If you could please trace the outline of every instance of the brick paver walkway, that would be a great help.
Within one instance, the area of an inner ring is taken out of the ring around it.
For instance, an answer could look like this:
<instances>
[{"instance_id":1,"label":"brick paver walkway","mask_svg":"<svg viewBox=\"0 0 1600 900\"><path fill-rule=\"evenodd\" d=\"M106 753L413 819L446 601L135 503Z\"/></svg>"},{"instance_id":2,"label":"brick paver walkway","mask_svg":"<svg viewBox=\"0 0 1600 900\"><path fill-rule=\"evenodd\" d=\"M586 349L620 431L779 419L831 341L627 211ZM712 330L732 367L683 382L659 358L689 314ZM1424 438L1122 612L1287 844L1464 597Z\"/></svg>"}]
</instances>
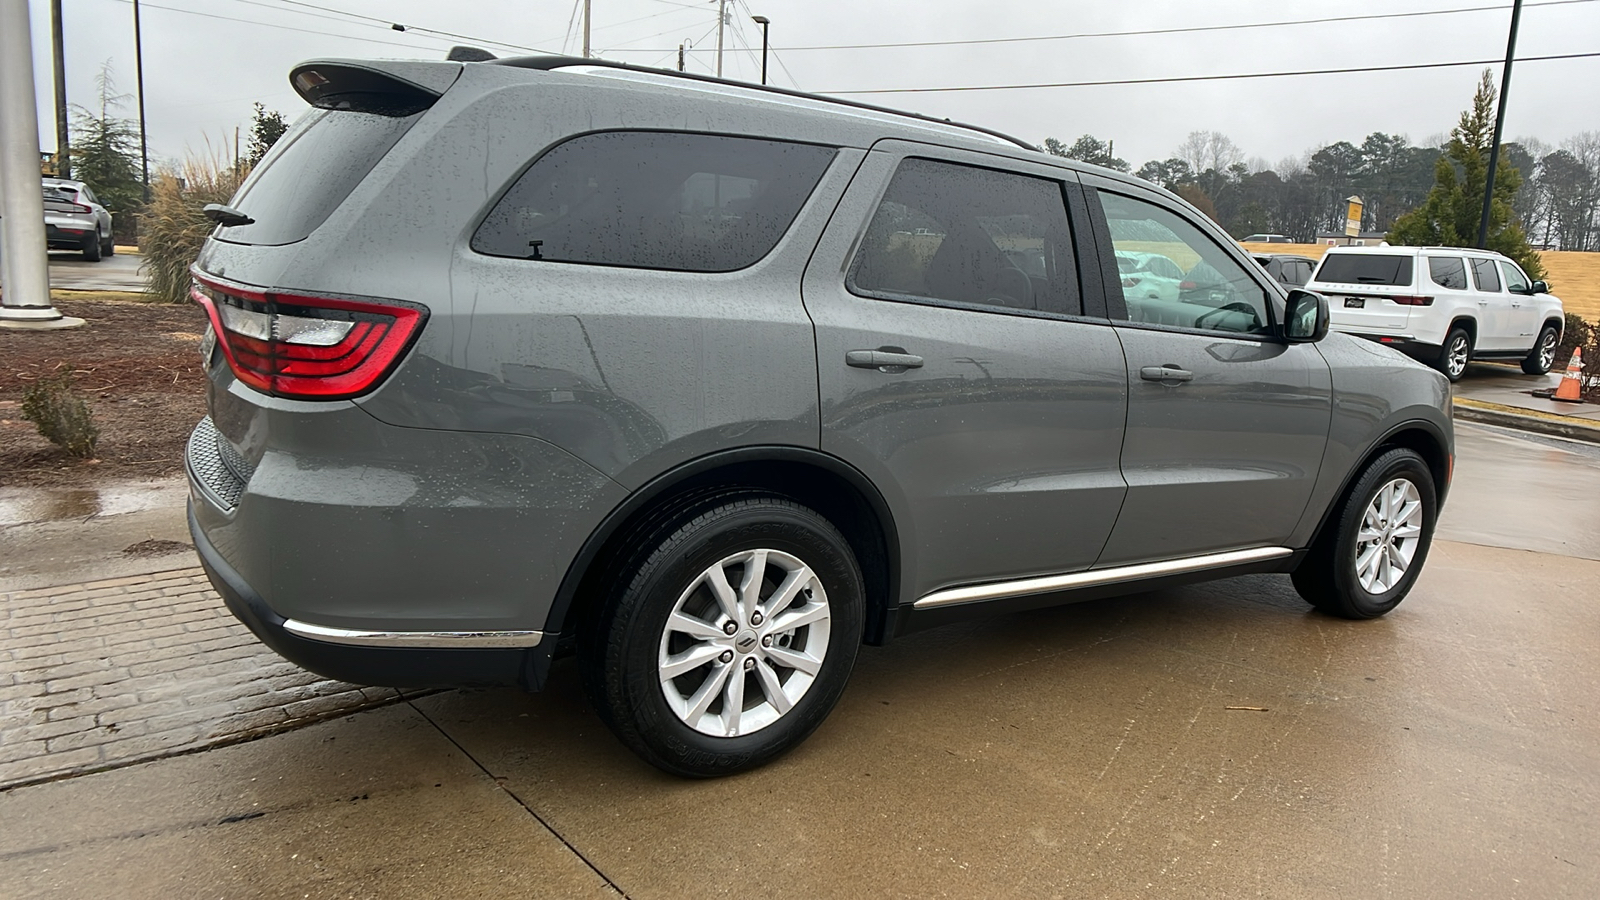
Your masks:
<instances>
[{"instance_id":1,"label":"brick paver walkway","mask_svg":"<svg viewBox=\"0 0 1600 900\"><path fill-rule=\"evenodd\" d=\"M225 743L397 699L400 692L385 688L362 688L313 675L278 657L232 617L197 567L141 576L0 594L0 788L155 758L175 752Z\"/></svg>"}]
</instances>

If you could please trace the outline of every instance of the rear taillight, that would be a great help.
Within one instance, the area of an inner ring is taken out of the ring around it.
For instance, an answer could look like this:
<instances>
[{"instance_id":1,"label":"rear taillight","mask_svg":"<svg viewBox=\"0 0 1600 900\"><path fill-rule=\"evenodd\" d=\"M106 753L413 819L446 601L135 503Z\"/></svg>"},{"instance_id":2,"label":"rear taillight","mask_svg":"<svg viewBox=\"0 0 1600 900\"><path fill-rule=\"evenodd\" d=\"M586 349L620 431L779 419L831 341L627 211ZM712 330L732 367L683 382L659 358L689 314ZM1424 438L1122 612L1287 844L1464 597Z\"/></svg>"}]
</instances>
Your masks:
<instances>
[{"instance_id":1,"label":"rear taillight","mask_svg":"<svg viewBox=\"0 0 1600 900\"><path fill-rule=\"evenodd\" d=\"M86 205L78 203L72 203L71 205L74 212L82 214L88 214L93 212L92 208Z\"/></svg>"},{"instance_id":2,"label":"rear taillight","mask_svg":"<svg viewBox=\"0 0 1600 900\"><path fill-rule=\"evenodd\" d=\"M304 399L338 399L358 396L371 390L391 371L416 338L427 316L424 308L396 301L321 297L244 288L195 272L191 298L205 309L233 374L248 387L277 396Z\"/></svg>"},{"instance_id":3,"label":"rear taillight","mask_svg":"<svg viewBox=\"0 0 1600 900\"><path fill-rule=\"evenodd\" d=\"M1434 298L1430 296L1390 296L1389 299L1400 305L1413 306L1430 306Z\"/></svg>"},{"instance_id":4,"label":"rear taillight","mask_svg":"<svg viewBox=\"0 0 1600 900\"><path fill-rule=\"evenodd\" d=\"M1189 280L1180 281L1179 288L1182 290L1193 290L1199 286L1196 282Z\"/></svg>"}]
</instances>

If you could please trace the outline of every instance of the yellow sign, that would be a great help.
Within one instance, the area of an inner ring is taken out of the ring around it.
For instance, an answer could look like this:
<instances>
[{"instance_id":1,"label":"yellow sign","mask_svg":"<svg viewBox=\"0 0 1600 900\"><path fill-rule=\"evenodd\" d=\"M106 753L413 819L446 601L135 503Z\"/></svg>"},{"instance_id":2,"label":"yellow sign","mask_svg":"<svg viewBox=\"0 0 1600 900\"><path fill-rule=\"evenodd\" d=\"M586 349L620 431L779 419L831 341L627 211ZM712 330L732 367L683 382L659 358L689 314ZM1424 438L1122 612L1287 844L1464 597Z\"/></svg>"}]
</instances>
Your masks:
<instances>
[{"instance_id":1,"label":"yellow sign","mask_svg":"<svg viewBox=\"0 0 1600 900\"><path fill-rule=\"evenodd\" d=\"M1352 196L1346 199L1348 204L1345 231L1346 236L1355 237L1360 235L1363 213L1363 202L1359 196Z\"/></svg>"}]
</instances>

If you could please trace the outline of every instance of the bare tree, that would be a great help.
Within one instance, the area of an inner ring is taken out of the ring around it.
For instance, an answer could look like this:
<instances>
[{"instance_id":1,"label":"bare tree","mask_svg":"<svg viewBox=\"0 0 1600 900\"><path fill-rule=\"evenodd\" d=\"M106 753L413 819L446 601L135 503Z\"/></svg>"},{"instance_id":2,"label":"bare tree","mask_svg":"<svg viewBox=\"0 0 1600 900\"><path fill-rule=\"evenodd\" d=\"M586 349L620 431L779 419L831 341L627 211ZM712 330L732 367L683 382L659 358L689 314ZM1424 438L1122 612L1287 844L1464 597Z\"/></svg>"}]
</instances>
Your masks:
<instances>
[{"instance_id":1,"label":"bare tree","mask_svg":"<svg viewBox=\"0 0 1600 900\"><path fill-rule=\"evenodd\" d=\"M1230 138L1218 131L1196 131L1190 133L1173 155L1188 162L1192 171L1198 174L1210 171L1221 173L1244 161L1244 152Z\"/></svg>"}]
</instances>

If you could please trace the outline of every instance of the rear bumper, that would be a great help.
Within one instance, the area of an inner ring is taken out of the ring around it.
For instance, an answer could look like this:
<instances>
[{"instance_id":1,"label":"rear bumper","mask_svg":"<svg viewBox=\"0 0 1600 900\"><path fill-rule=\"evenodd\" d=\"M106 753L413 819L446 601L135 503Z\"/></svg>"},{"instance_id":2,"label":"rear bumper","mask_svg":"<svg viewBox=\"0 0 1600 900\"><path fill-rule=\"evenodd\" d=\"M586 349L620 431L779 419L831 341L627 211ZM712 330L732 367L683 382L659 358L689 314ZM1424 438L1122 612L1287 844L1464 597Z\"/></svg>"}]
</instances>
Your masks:
<instances>
[{"instance_id":1,"label":"rear bumper","mask_svg":"<svg viewBox=\"0 0 1600 900\"><path fill-rule=\"evenodd\" d=\"M88 224L69 223L60 224L46 223L46 238L48 247L58 249L78 249L86 247L88 242L94 240L95 227L92 223Z\"/></svg>"},{"instance_id":2,"label":"rear bumper","mask_svg":"<svg viewBox=\"0 0 1600 900\"><path fill-rule=\"evenodd\" d=\"M260 640L284 658L308 670L330 678L360 684L399 687L415 687L475 684L519 685L527 689L538 689L535 671L541 669L539 656L548 656L537 649L452 649L355 646L311 639L295 634L286 626L289 621L275 611L216 550L197 521L192 499L188 511L188 524L201 564L208 578L234 616L247 626Z\"/></svg>"}]
</instances>

